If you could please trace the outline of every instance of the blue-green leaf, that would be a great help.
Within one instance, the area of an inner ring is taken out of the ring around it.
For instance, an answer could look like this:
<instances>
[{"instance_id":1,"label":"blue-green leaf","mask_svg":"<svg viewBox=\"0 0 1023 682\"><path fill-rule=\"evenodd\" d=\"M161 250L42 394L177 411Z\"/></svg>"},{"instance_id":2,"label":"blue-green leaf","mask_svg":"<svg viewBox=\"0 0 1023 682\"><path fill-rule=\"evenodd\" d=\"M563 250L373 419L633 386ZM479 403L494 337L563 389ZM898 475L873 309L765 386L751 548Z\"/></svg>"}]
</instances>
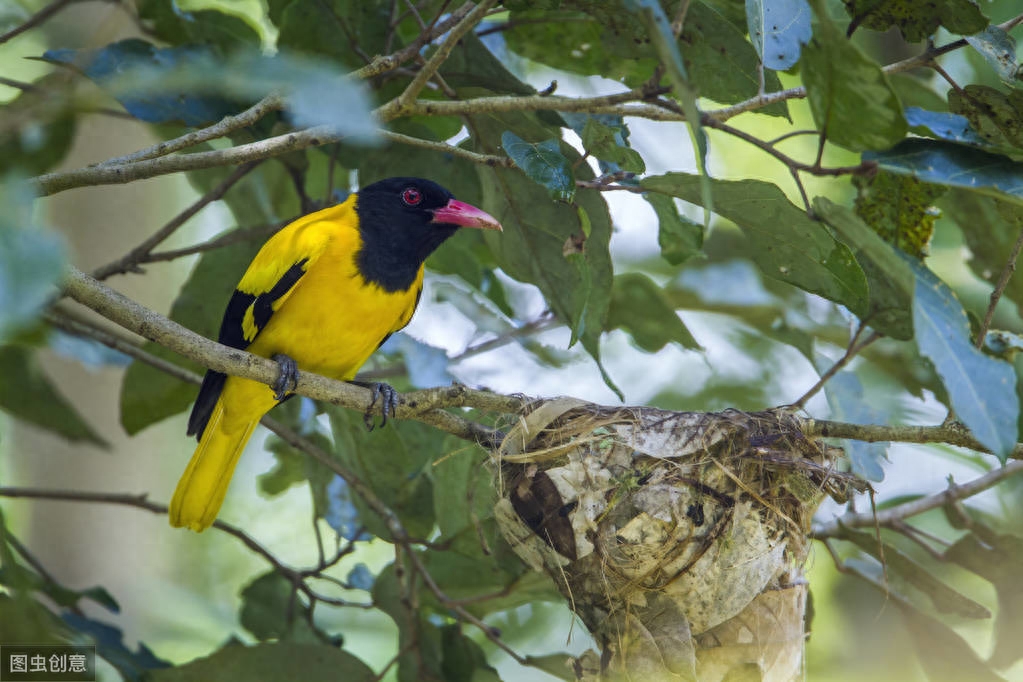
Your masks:
<instances>
[{"instance_id":1,"label":"blue-green leaf","mask_svg":"<svg viewBox=\"0 0 1023 682\"><path fill-rule=\"evenodd\" d=\"M910 106L905 108L904 114L912 132L951 142L955 142L978 147L991 147L992 145L974 130L966 117L953 113L931 111L917 107Z\"/></svg>"},{"instance_id":2,"label":"blue-green leaf","mask_svg":"<svg viewBox=\"0 0 1023 682\"><path fill-rule=\"evenodd\" d=\"M1017 442L1017 418L1019 414L1019 400L1015 391L1016 377L1012 364L986 356L971 343L967 316L949 287L919 262L911 262L917 278L913 309L917 345L921 353L932 362L948 393L954 413L971 431L978 441L1004 460Z\"/></svg>"},{"instance_id":3,"label":"blue-green leaf","mask_svg":"<svg viewBox=\"0 0 1023 682\"><path fill-rule=\"evenodd\" d=\"M802 45L808 42L812 34L811 19L811 10L806 0L746 0L746 14L750 38L765 67L774 70L788 70L798 61Z\"/></svg>"},{"instance_id":4,"label":"blue-green leaf","mask_svg":"<svg viewBox=\"0 0 1023 682\"><path fill-rule=\"evenodd\" d=\"M1002 155L994 154L970 147L935 140L919 139L907 139L887 151L863 153L863 160L876 162L880 168L895 173L913 176L925 182L957 187L1023 204L1023 164Z\"/></svg>"},{"instance_id":5,"label":"blue-green leaf","mask_svg":"<svg viewBox=\"0 0 1023 682\"><path fill-rule=\"evenodd\" d=\"M503 149L515 163L530 179L546 188L552 198L568 202L573 199L575 192L575 182L570 163L560 150L560 141L554 138L535 143L527 142L510 131L505 131L501 138Z\"/></svg>"},{"instance_id":6,"label":"blue-green leaf","mask_svg":"<svg viewBox=\"0 0 1023 682\"><path fill-rule=\"evenodd\" d=\"M876 424L887 422L883 414L864 399L864 388L855 373L848 371L839 371L824 386L826 398L831 409L833 419L858 424ZM881 442L873 443L852 439L842 440L842 446L848 456L853 472L871 481L882 481L884 477L883 461L887 461L888 443ZM825 358L818 357L816 363L818 371L825 372L832 363Z\"/></svg>"},{"instance_id":7,"label":"blue-green leaf","mask_svg":"<svg viewBox=\"0 0 1023 682\"><path fill-rule=\"evenodd\" d=\"M986 61L992 66L1002 81L1008 84L1013 84L1018 80L1019 66L1017 61L1015 40L1003 29L995 25L990 25L984 30L974 34L965 36L966 41L983 56Z\"/></svg>"},{"instance_id":8,"label":"blue-green leaf","mask_svg":"<svg viewBox=\"0 0 1023 682\"><path fill-rule=\"evenodd\" d=\"M48 300L57 293L56 286L63 272L66 256L63 240L55 233L44 230L35 225L32 219L33 195L28 185L8 179L0 185L0 288L0 343L10 339L18 330L34 320Z\"/></svg>"},{"instance_id":9,"label":"blue-green leaf","mask_svg":"<svg viewBox=\"0 0 1023 682\"><path fill-rule=\"evenodd\" d=\"M454 380L448 369L449 359L446 350L419 341L404 333L396 333L380 349L385 353L399 354L403 357L409 381L416 388L427 388L448 385Z\"/></svg>"}]
</instances>

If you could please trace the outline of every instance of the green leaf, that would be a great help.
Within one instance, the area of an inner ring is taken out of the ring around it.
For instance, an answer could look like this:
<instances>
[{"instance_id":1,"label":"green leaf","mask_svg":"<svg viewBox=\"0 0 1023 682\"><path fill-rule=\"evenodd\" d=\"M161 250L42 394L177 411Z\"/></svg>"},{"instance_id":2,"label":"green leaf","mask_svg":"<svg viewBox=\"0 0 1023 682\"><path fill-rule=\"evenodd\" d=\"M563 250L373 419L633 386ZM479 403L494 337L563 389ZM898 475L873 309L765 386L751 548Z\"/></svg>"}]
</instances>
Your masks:
<instances>
[{"instance_id":1,"label":"green leaf","mask_svg":"<svg viewBox=\"0 0 1023 682\"><path fill-rule=\"evenodd\" d=\"M969 248L970 257L967 262L973 272L981 279L993 286L1004 268L1008 257L1023 226L1023 206L1010 203L962 189L953 189L938 202L941 210L957 223ZM1023 315L1023 277L1016 276L1009 278L1004 296L1017 305L1018 311Z\"/></svg>"},{"instance_id":2,"label":"green leaf","mask_svg":"<svg viewBox=\"0 0 1023 682\"><path fill-rule=\"evenodd\" d=\"M578 679L573 669L574 657L567 653L556 653L540 656L525 656L529 665L541 670L551 676L569 682L574 682Z\"/></svg>"},{"instance_id":3,"label":"green leaf","mask_svg":"<svg viewBox=\"0 0 1023 682\"><path fill-rule=\"evenodd\" d=\"M17 97L0 107L0 179L12 172L28 177L42 174L58 164L65 157L73 139L76 128L74 115L67 110L67 97L71 97L69 91L73 86L74 74L59 71L47 75L33 82L32 88L21 92Z\"/></svg>"},{"instance_id":4,"label":"green leaf","mask_svg":"<svg viewBox=\"0 0 1023 682\"><path fill-rule=\"evenodd\" d=\"M1016 56L1016 46L1014 38L999 26L991 25L976 33L964 36L966 40L990 64L1002 81L1010 85L1015 84L1019 78L1019 66Z\"/></svg>"},{"instance_id":5,"label":"green leaf","mask_svg":"<svg viewBox=\"0 0 1023 682\"><path fill-rule=\"evenodd\" d=\"M985 29L989 22L974 2L970 0L937 0L923 4L917 0L843 0L847 11L852 19L852 24L879 31L885 31L894 26L898 27L905 39L910 42L919 42L932 35L940 24L953 33L969 35Z\"/></svg>"},{"instance_id":6,"label":"green leaf","mask_svg":"<svg viewBox=\"0 0 1023 682\"><path fill-rule=\"evenodd\" d=\"M987 85L969 84L960 90L955 88L949 91L948 101L950 111L966 118L977 133L995 151L1018 154L1023 145L1023 92L1011 89L1007 94Z\"/></svg>"},{"instance_id":7,"label":"green leaf","mask_svg":"<svg viewBox=\"0 0 1023 682\"><path fill-rule=\"evenodd\" d=\"M83 442L107 448L107 443L79 414L72 404L65 399L50 382L37 362L33 352L25 348L12 346L0 347L0 398L0 408L18 418L60 435L71 442Z\"/></svg>"},{"instance_id":8,"label":"green leaf","mask_svg":"<svg viewBox=\"0 0 1023 682\"><path fill-rule=\"evenodd\" d=\"M812 13L806 0L746 0L745 4L749 34L751 40L765 67L774 70L787 70L794 66L799 59L802 45L808 42L812 34L811 18Z\"/></svg>"},{"instance_id":9,"label":"green leaf","mask_svg":"<svg viewBox=\"0 0 1023 682\"><path fill-rule=\"evenodd\" d=\"M946 97L936 91L933 82L924 77L914 75L910 72L888 74L889 80L903 105L907 108L911 106L935 112L944 112L948 109Z\"/></svg>"},{"instance_id":10,"label":"green leaf","mask_svg":"<svg viewBox=\"0 0 1023 682\"><path fill-rule=\"evenodd\" d=\"M480 88L495 94L509 94L526 95L535 94L535 89L522 81L508 70L502 62L487 48L476 34L471 32L460 40L459 44L442 66L440 71L448 85L457 90L463 88Z\"/></svg>"},{"instance_id":11,"label":"green leaf","mask_svg":"<svg viewBox=\"0 0 1023 682\"><path fill-rule=\"evenodd\" d=\"M876 536L872 533L862 532L846 528L842 532L841 537L855 545L868 554L881 561L883 548L883 559L891 576L906 583L927 596L939 612L971 619L986 619L992 616L987 608L950 587L936 577L917 562L894 545L886 542L879 546Z\"/></svg>"},{"instance_id":12,"label":"green leaf","mask_svg":"<svg viewBox=\"0 0 1023 682\"><path fill-rule=\"evenodd\" d=\"M989 581L995 588L998 601L994 648L989 661L994 666L1001 669L1009 667L1023 657L1023 652L1018 645L1023 639L1023 592L1019 580L1020 571L1023 566L1023 537L995 532L983 524L975 521L971 525L972 531L955 542L945 553L945 559L955 563Z\"/></svg>"},{"instance_id":13,"label":"green leaf","mask_svg":"<svg viewBox=\"0 0 1023 682\"><path fill-rule=\"evenodd\" d=\"M789 201L778 187L769 183L752 180L737 181L711 180L711 187L718 203L714 210L720 215L736 223L751 242L753 258L767 276L793 285L844 305L860 317L868 311L868 286L862 270L847 247L833 238L821 224L813 220ZM668 173L664 175L645 178L639 184L644 190L666 194L697 204L701 201L698 177L683 173Z\"/></svg>"},{"instance_id":14,"label":"green leaf","mask_svg":"<svg viewBox=\"0 0 1023 682\"><path fill-rule=\"evenodd\" d=\"M453 624L441 627L441 643L443 654L441 668L446 682L499 682L500 678L496 670L486 661L486 657L481 647L462 633L460 624Z\"/></svg>"},{"instance_id":15,"label":"green leaf","mask_svg":"<svg viewBox=\"0 0 1023 682\"><path fill-rule=\"evenodd\" d=\"M575 193L575 181L570 163L560 150L560 140L550 139L535 143L527 142L510 131L506 131L501 138L503 148L516 165L524 171L527 177L545 188L553 199L568 202L572 201Z\"/></svg>"},{"instance_id":16,"label":"green leaf","mask_svg":"<svg viewBox=\"0 0 1023 682\"><path fill-rule=\"evenodd\" d=\"M241 608L239 614L239 623L255 637L262 641L274 639L287 639L295 641L316 642L318 637L309 623L309 607L303 603L301 598L292 582L278 571L272 570L248 582L241 592Z\"/></svg>"},{"instance_id":17,"label":"green leaf","mask_svg":"<svg viewBox=\"0 0 1023 682\"><path fill-rule=\"evenodd\" d=\"M326 0L312 3L297 1L287 3L274 22L279 29L277 48L307 55L327 57L351 69L355 69L365 65L363 54L382 55L390 52L386 47L388 28L391 22L391 4L372 0L353 2L346 0ZM271 7L271 17L276 12Z\"/></svg>"},{"instance_id":18,"label":"green leaf","mask_svg":"<svg viewBox=\"0 0 1023 682\"><path fill-rule=\"evenodd\" d=\"M261 245L257 243L241 243L204 253L199 260L171 308L169 318L209 338L217 338L224 309L236 285ZM185 410L195 399L196 391L195 387L143 363L134 362L129 367L123 380L120 399L121 424L129 434L134 434L154 423ZM149 342L143 347L150 353L198 372L201 368L154 343Z\"/></svg>"},{"instance_id":19,"label":"green leaf","mask_svg":"<svg viewBox=\"0 0 1023 682\"><path fill-rule=\"evenodd\" d=\"M1014 161L1007 157L951 143L922 139L906 139L890 150L879 152L864 152L863 160L876 162L879 168L895 173L913 176L925 182L963 188L978 193L1005 199L1023 205L1023 164Z\"/></svg>"},{"instance_id":20,"label":"green leaf","mask_svg":"<svg viewBox=\"0 0 1023 682\"><path fill-rule=\"evenodd\" d=\"M898 97L880 66L857 46L844 37L834 24L824 17L818 25L813 38L804 48L801 63L802 74L814 122L830 142L854 151L873 149L887 149L905 137L908 129Z\"/></svg>"},{"instance_id":21,"label":"green leaf","mask_svg":"<svg viewBox=\"0 0 1023 682\"><path fill-rule=\"evenodd\" d=\"M1004 462L1017 440L1018 432L1019 401L1016 392L1016 376L1011 364L987 356L970 342L969 325L963 309L948 286L923 265L913 262L917 280L913 305L917 345L921 353L933 363L949 395L951 407L976 438Z\"/></svg>"},{"instance_id":22,"label":"green leaf","mask_svg":"<svg viewBox=\"0 0 1023 682\"><path fill-rule=\"evenodd\" d=\"M8 178L0 183L0 255L0 344L10 340L18 330L33 322L42 309L56 293L59 280L63 274L66 258L64 242L58 234L43 229L32 220L33 194L27 184Z\"/></svg>"},{"instance_id":23,"label":"green leaf","mask_svg":"<svg viewBox=\"0 0 1023 682\"><path fill-rule=\"evenodd\" d=\"M661 251L661 256L671 265L680 265L695 256L702 255L704 236L703 226L681 215L674 201L671 197L655 193L646 193L642 196L654 208L659 224L658 241Z\"/></svg>"},{"instance_id":24,"label":"green leaf","mask_svg":"<svg viewBox=\"0 0 1023 682\"><path fill-rule=\"evenodd\" d=\"M840 370L825 383L824 389L831 412L831 419L856 424L872 424L885 423L885 416L864 399L864 392L862 384L854 372ZM852 472L870 481L882 481L884 477L883 463L888 460L888 443L873 443L851 439L843 440L841 444L849 460ZM816 362L818 371L825 372L832 364L827 359Z\"/></svg>"},{"instance_id":25,"label":"green leaf","mask_svg":"<svg viewBox=\"0 0 1023 682\"><path fill-rule=\"evenodd\" d=\"M694 0L688 7L682 32L677 43L682 55L689 81L700 97L705 97L724 104L733 104L756 96L760 90L759 54L746 37L746 24L732 24L719 8L698 0ZM768 71L763 74L765 92L772 92L783 88L774 71ZM784 117L788 116L787 103L757 109L758 113ZM809 14L807 9L806 32L809 38Z\"/></svg>"},{"instance_id":26,"label":"green leaf","mask_svg":"<svg viewBox=\"0 0 1023 682\"><path fill-rule=\"evenodd\" d=\"M480 534L489 542L484 533L484 522L492 518L497 495L491 470L486 466L488 455L482 448L475 446L467 447L450 439L444 445L444 450L452 454L435 462L429 471L433 482L434 498L433 502L434 512L442 541L458 541L452 550L473 555L482 555Z\"/></svg>"},{"instance_id":27,"label":"green leaf","mask_svg":"<svg viewBox=\"0 0 1023 682\"><path fill-rule=\"evenodd\" d=\"M648 352L657 352L669 343L674 342L687 349L703 350L683 323L663 292L650 278L640 273L626 273L615 276L607 323L608 329L624 329L639 347Z\"/></svg>"},{"instance_id":28,"label":"green leaf","mask_svg":"<svg viewBox=\"0 0 1023 682\"><path fill-rule=\"evenodd\" d=\"M279 682L283 680L343 680L347 682L370 682L376 679L374 672L362 661L346 651L327 645L291 642L259 643L252 647L235 644L229 644L211 655L173 668L151 671L152 682L193 682L197 680L244 680L248 682Z\"/></svg>"},{"instance_id":29,"label":"green leaf","mask_svg":"<svg viewBox=\"0 0 1023 682\"><path fill-rule=\"evenodd\" d=\"M616 164L624 171L639 173L645 172L645 164L640 154L625 144L620 131L599 122L596 117L588 116L581 137L584 148L592 155L603 161Z\"/></svg>"},{"instance_id":30,"label":"green leaf","mask_svg":"<svg viewBox=\"0 0 1023 682\"><path fill-rule=\"evenodd\" d=\"M912 270L892 245L882 239L848 208L836 204L823 197L817 197L814 201L814 212L835 229L839 236L852 250L866 277L869 291L869 301L866 314L860 319L866 319L874 329L896 339L907 340L913 338L912 300L916 283Z\"/></svg>"},{"instance_id":31,"label":"green leaf","mask_svg":"<svg viewBox=\"0 0 1023 682\"><path fill-rule=\"evenodd\" d=\"M174 0L138 0L137 9L139 18L147 22L147 26L155 36L167 43L176 45L201 43L214 45L226 53L239 48L258 48L260 44L260 37L254 27L240 16L234 16L219 10L195 11L184 12Z\"/></svg>"},{"instance_id":32,"label":"green leaf","mask_svg":"<svg viewBox=\"0 0 1023 682\"><path fill-rule=\"evenodd\" d=\"M425 472L432 462L445 456L444 434L426 425L411 421L390 422L387 428L368 431L363 423L362 416L335 406L325 406L334 436L334 454L349 467L399 516L409 533L414 537L429 537L434 525L432 484ZM383 538L390 538L390 533L378 515L366 506L362 498L353 492L352 496L359 519L368 532Z\"/></svg>"}]
</instances>

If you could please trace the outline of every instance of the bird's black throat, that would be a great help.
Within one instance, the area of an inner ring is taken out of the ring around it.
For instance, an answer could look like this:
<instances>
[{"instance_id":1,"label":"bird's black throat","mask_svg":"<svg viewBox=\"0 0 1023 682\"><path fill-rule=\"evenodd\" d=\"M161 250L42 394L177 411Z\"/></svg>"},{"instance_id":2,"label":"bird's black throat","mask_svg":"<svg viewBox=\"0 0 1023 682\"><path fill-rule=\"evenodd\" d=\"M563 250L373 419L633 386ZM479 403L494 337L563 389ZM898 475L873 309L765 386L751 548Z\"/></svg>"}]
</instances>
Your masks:
<instances>
[{"instance_id":1,"label":"bird's black throat","mask_svg":"<svg viewBox=\"0 0 1023 682\"><path fill-rule=\"evenodd\" d=\"M355 256L357 267L365 280L378 285L389 293L407 291L415 282L420 267L432 252L457 231L457 226L426 223L422 224L387 225L376 222L363 222L360 227L363 244Z\"/></svg>"}]
</instances>

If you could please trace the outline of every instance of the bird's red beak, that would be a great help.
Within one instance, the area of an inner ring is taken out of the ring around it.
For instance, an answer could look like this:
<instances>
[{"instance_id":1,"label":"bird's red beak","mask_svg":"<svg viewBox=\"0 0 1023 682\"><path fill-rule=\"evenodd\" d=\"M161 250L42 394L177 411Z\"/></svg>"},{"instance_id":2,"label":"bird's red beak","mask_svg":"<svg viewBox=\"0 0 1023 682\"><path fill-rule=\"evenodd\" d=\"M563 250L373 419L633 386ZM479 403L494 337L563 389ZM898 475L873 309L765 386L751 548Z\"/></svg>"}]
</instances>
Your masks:
<instances>
[{"instance_id":1,"label":"bird's red beak","mask_svg":"<svg viewBox=\"0 0 1023 682\"><path fill-rule=\"evenodd\" d=\"M492 216L480 209L461 201L452 199L444 206L432 211L434 217L431 222L440 223L473 228L502 230L500 223Z\"/></svg>"}]
</instances>

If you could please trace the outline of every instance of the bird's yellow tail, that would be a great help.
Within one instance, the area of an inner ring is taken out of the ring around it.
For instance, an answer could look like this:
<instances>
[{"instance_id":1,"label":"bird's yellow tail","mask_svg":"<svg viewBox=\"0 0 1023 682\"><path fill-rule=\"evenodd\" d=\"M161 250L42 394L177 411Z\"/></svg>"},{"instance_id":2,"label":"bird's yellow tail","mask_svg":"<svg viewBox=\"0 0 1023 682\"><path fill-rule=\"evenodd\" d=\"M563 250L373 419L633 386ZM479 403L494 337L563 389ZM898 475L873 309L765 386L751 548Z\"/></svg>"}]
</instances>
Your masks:
<instances>
[{"instance_id":1,"label":"bird's yellow tail","mask_svg":"<svg viewBox=\"0 0 1023 682\"><path fill-rule=\"evenodd\" d=\"M179 481L170 505L169 513L171 525L175 527L187 527L197 532L203 531L213 523L222 504L238 460L253 431L259 422L259 415L250 421L240 423L224 419L223 401L219 401L214 408L200 441L184 473Z\"/></svg>"}]
</instances>

